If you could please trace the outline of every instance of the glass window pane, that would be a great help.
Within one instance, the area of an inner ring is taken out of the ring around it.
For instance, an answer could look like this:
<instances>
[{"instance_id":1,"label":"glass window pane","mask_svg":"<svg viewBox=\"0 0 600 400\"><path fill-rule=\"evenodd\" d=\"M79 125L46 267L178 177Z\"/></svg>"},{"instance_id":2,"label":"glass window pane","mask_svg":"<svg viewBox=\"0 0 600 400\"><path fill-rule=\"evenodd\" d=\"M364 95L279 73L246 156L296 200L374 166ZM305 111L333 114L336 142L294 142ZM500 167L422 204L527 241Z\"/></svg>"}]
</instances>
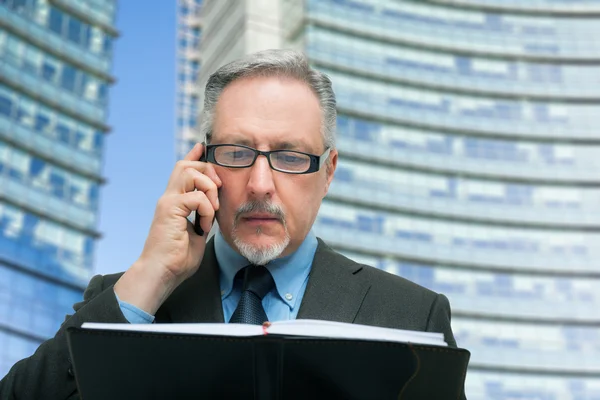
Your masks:
<instances>
[{"instance_id":1,"label":"glass window pane","mask_svg":"<svg viewBox=\"0 0 600 400\"><path fill-rule=\"evenodd\" d=\"M48 25L51 30L59 34L62 34L63 18L63 14L55 8L51 6L50 10L49 19L49 25Z\"/></svg>"},{"instance_id":2,"label":"glass window pane","mask_svg":"<svg viewBox=\"0 0 600 400\"><path fill-rule=\"evenodd\" d=\"M61 86L66 89L70 91L74 91L76 86L76 78L77 73L76 69L70 66L66 65L63 68L61 79Z\"/></svg>"},{"instance_id":3,"label":"glass window pane","mask_svg":"<svg viewBox=\"0 0 600 400\"><path fill-rule=\"evenodd\" d=\"M51 82L56 83L59 75L61 72L61 67L60 63L56 60L48 56L46 56L43 63L42 68L42 77L46 80Z\"/></svg>"},{"instance_id":4,"label":"glass window pane","mask_svg":"<svg viewBox=\"0 0 600 400\"><path fill-rule=\"evenodd\" d=\"M80 44L82 41L82 23L78 20L72 17L70 17L68 21L68 31L67 35L68 39L76 43Z\"/></svg>"},{"instance_id":5,"label":"glass window pane","mask_svg":"<svg viewBox=\"0 0 600 400\"><path fill-rule=\"evenodd\" d=\"M2 115L9 116L12 114L12 110L13 104L11 98L0 93L0 114Z\"/></svg>"}]
</instances>

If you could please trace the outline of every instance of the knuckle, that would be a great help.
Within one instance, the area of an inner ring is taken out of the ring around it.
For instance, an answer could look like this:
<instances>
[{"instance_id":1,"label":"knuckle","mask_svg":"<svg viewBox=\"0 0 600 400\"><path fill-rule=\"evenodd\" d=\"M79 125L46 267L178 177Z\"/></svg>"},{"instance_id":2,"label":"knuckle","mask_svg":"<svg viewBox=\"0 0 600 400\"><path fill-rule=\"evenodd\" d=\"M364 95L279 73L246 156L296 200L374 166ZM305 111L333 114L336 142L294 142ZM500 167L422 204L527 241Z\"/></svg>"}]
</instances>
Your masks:
<instances>
[{"instance_id":1,"label":"knuckle","mask_svg":"<svg viewBox=\"0 0 600 400\"><path fill-rule=\"evenodd\" d=\"M169 199L170 200L165 194L158 199L156 206L158 212L160 213L168 209L170 203Z\"/></svg>"},{"instance_id":2,"label":"knuckle","mask_svg":"<svg viewBox=\"0 0 600 400\"><path fill-rule=\"evenodd\" d=\"M187 163L185 160L178 160L175 165L175 169L184 169Z\"/></svg>"}]
</instances>

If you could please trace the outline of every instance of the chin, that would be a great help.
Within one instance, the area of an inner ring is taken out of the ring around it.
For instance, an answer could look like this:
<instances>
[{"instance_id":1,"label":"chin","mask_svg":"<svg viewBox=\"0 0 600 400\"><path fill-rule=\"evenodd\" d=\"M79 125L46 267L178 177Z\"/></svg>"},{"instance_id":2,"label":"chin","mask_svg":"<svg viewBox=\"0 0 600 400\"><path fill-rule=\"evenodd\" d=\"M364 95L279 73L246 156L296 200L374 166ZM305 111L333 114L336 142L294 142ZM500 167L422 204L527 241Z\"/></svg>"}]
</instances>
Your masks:
<instances>
[{"instance_id":1,"label":"chin","mask_svg":"<svg viewBox=\"0 0 600 400\"><path fill-rule=\"evenodd\" d=\"M281 256L290 243L290 238L288 234L273 236L266 235L258 230L250 234L240 234L240 232L233 232L234 243L240 254L246 258L250 263L258 265L264 265L273 260Z\"/></svg>"}]
</instances>

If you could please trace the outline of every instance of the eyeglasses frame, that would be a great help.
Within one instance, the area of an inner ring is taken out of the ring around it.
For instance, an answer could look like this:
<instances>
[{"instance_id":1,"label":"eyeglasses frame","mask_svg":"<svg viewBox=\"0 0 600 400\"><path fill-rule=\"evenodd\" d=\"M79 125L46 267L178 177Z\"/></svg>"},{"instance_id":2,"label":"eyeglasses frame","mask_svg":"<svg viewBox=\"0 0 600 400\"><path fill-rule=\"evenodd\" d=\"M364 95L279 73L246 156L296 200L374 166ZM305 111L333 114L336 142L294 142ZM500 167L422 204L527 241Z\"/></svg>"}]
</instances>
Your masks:
<instances>
[{"instance_id":1,"label":"eyeglasses frame","mask_svg":"<svg viewBox=\"0 0 600 400\"><path fill-rule=\"evenodd\" d=\"M237 144L208 144L203 143L205 150L204 154L201 156L200 161L205 162L209 162L227 168L248 168L253 166L259 156L262 155L267 158L269 165L272 170L284 173L298 175L318 172L329 156L332 148L327 148L321 156L294 150L282 150L262 151L245 145ZM246 166L236 166L224 165L217 162L215 158L215 149L224 146L235 146L245 148L254 152L255 154L254 158L250 164ZM270 153L291 152L309 156L310 160L310 164L307 170L303 172L284 171L273 167L271 162Z\"/></svg>"}]
</instances>

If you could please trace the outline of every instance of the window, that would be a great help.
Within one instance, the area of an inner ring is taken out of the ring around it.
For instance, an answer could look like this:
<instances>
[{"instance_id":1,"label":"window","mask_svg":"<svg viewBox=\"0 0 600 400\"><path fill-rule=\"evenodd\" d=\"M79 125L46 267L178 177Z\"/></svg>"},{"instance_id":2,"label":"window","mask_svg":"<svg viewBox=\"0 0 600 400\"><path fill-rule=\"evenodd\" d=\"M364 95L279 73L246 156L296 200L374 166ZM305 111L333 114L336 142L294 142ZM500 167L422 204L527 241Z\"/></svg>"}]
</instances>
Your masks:
<instances>
[{"instance_id":1,"label":"window","mask_svg":"<svg viewBox=\"0 0 600 400\"><path fill-rule=\"evenodd\" d=\"M31 161L30 170L30 174L34 177L36 176L43 170L45 166L45 162L37 158L32 158Z\"/></svg>"},{"instance_id":2,"label":"window","mask_svg":"<svg viewBox=\"0 0 600 400\"><path fill-rule=\"evenodd\" d=\"M50 123L50 119L45 115L38 113L35 118L34 129L38 132L46 132L48 129Z\"/></svg>"},{"instance_id":3,"label":"window","mask_svg":"<svg viewBox=\"0 0 600 400\"><path fill-rule=\"evenodd\" d=\"M22 125L30 127L34 125L34 115L35 103L31 101L24 98L20 98L19 105L17 109L17 113L16 120Z\"/></svg>"},{"instance_id":4,"label":"window","mask_svg":"<svg viewBox=\"0 0 600 400\"><path fill-rule=\"evenodd\" d=\"M62 199L63 198L65 197L65 181L64 177L59 175L54 172L53 171L50 175L50 183L52 187L52 193L56 196Z\"/></svg>"},{"instance_id":5,"label":"window","mask_svg":"<svg viewBox=\"0 0 600 400\"><path fill-rule=\"evenodd\" d=\"M84 47L89 48L89 47L91 40L92 35L91 28L89 25L83 25L82 31L83 30L82 42L81 42Z\"/></svg>"},{"instance_id":6,"label":"window","mask_svg":"<svg viewBox=\"0 0 600 400\"><path fill-rule=\"evenodd\" d=\"M69 128L65 125L59 122L56 127L56 131L58 135L58 140L69 145L71 141L70 138L71 133Z\"/></svg>"},{"instance_id":7,"label":"window","mask_svg":"<svg viewBox=\"0 0 600 400\"><path fill-rule=\"evenodd\" d=\"M76 85L77 73L76 69L70 66L66 65L63 68L61 79L61 86L66 89L70 91L75 91Z\"/></svg>"},{"instance_id":8,"label":"window","mask_svg":"<svg viewBox=\"0 0 600 400\"><path fill-rule=\"evenodd\" d=\"M78 44L82 43L82 36L83 24L78 20L72 17L68 18L68 25L67 38L73 42Z\"/></svg>"},{"instance_id":9,"label":"window","mask_svg":"<svg viewBox=\"0 0 600 400\"><path fill-rule=\"evenodd\" d=\"M8 97L1 94L0 94L0 114L10 117L12 113L12 105L13 107L12 100Z\"/></svg>"},{"instance_id":10,"label":"window","mask_svg":"<svg viewBox=\"0 0 600 400\"><path fill-rule=\"evenodd\" d=\"M57 66L52 64L49 60L44 60L41 71L43 79L54 83L57 75Z\"/></svg>"},{"instance_id":11,"label":"window","mask_svg":"<svg viewBox=\"0 0 600 400\"><path fill-rule=\"evenodd\" d=\"M76 88L76 93L81 96L85 96L86 94L86 89L89 78L88 75L80 71L78 73L79 77L79 81Z\"/></svg>"},{"instance_id":12,"label":"window","mask_svg":"<svg viewBox=\"0 0 600 400\"><path fill-rule=\"evenodd\" d=\"M62 35L63 29L63 22L64 14L53 7L50 8L49 23L49 28L60 35Z\"/></svg>"},{"instance_id":13,"label":"window","mask_svg":"<svg viewBox=\"0 0 600 400\"><path fill-rule=\"evenodd\" d=\"M96 209L98 205L99 193L99 186L96 184L92 184L90 185L89 194L89 198L90 208L95 210ZM90 254L91 256L92 252L91 249L89 253L87 253L86 249L86 254ZM93 245L92 248L93 250Z\"/></svg>"},{"instance_id":14,"label":"window","mask_svg":"<svg viewBox=\"0 0 600 400\"><path fill-rule=\"evenodd\" d=\"M112 38L106 35L104 37L103 44L103 48L102 50L105 55L110 55L112 51Z\"/></svg>"},{"instance_id":15,"label":"window","mask_svg":"<svg viewBox=\"0 0 600 400\"><path fill-rule=\"evenodd\" d=\"M38 50L28 45L25 49L25 53L23 59L23 70L37 75L39 70L42 63L42 53Z\"/></svg>"},{"instance_id":16,"label":"window","mask_svg":"<svg viewBox=\"0 0 600 400\"><path fill-rule=\"evenodd\" d=\"M80 144L85 140L86 134L78 129L75 131L74 140L74 144L73 142L74 147L79 148L80 148Z\"/></svg>"},{"instance_id":17,"label":"window","mask_svg":"<svg viewBox=\"0 0 600 400\"><path fill-rule=\"evenodd\" d=\"M104 137L104 133L100 131L96 131L94 137L94 146L93 151L99 154L101 153L103 149Z\"/></svg>"},{"instance_id":18,"label":"window","mask_svg":"<svg viewBox=\"0 0 600 400\"><path fill-rule=\"evenodd\" d=\"M107 98L108 87L105 83L101 83L98 87L98 93L97 97L98 101L102 103L106 102Z\"/></svg>"}]
</instances>

